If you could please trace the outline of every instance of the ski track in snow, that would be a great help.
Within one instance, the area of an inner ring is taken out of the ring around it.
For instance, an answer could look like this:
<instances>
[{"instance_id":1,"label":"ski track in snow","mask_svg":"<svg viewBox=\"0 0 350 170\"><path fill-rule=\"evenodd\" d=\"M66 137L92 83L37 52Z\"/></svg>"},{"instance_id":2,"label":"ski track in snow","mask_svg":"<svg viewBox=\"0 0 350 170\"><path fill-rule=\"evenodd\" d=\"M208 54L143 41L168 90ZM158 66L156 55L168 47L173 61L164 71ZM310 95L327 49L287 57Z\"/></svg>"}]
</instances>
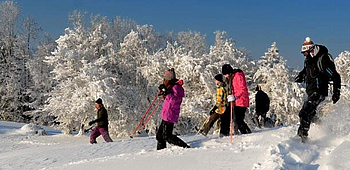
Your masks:
<instances>
[{"instance_id":1,"label":"ski track in snow","mask_svg":"<svg viewBox=\"0 0 350 170\"><path fill-rule=\"evenodd\" d=\"M88 143L89 139L88 136L68 136L52 132L50 136L28 136L18 133L0 133L1 142L3 146L0 149L0 170L13 169L40 169L44 170L59 169L69 170L90 169L94 167L98 169L115 169L117 164L122 169L204 169L230 169L237 166L241 169L264 170L287 170L291 169L314 170L319 169L323 170L340 169L345 169L350 167L350 162L347 157L350 153L350 144L349 140L332 140L322 132L322 128L311 127L310 134L310 140L306 143L301 143L299 138L295 137L296 130L298 125L284 127L254 130L252 134L234 136L231 144L228 137L220 138L216 135L209 135L206 137L199 135L192 135L180 136L180 138L190 144L192 148L186 149L175 146L168 145L167 149L158 151L155 149L156 145L156 140L154 136L148 137L136 137L132 139L118 139L111 143L105 143L101 137L98 138L98 144L92 145ZM335 160L342 160L342 164Z\"/></svg>"}]
</instances>

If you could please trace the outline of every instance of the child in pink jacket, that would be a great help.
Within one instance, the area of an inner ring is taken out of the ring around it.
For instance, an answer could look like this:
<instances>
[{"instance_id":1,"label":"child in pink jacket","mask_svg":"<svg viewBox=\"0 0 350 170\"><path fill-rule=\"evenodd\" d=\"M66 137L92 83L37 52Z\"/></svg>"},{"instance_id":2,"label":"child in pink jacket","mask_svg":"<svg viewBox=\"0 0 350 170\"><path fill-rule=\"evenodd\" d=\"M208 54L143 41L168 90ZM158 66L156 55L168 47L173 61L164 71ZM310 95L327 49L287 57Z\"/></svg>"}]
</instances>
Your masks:
<instances>
[{"instance_id":1,"label":"child in pink jacket","mask_svg":"<svg viewBox=\"0 0 350 170\"><path fill-rule=\"evenodd\" d=\"M181 103L184 96L183 81L176 79L175 73L174 69L169 69L171 70L166 71L164 75L163 83L159 87L161 94L165 98L162 109L161 114L162 121L160 126L156 135L157 143L157 150L160 150L166 148L166 142L182 147L187 148L191 147L175 135L172 134L173 129L174 127L174 123L178 122L180 110Z\"/></svg>"},{"instance_id":2,"label":"child in pink jacket","mask_svg":"<svg viewBox=\"0 0 350 170\"><path fill-rule=\"evenodd\" d=\"M222 67L222 73L225 77L228 83L228 94L227 100L229 104L232 102L234 106L234 115L233 115L236 121L235 123L241 134L246 134L251 133L251 131L247 124L244 121L245 113L247 109L249 106L249 97L247 85L244 72L242 70L238 69L234 69L228 64L224 64ZM231 109L227 109L225 113L227 118L225 123L228 124L228 128L227 133L229 129L230 115Z\"/></svg>"}]
</instances>

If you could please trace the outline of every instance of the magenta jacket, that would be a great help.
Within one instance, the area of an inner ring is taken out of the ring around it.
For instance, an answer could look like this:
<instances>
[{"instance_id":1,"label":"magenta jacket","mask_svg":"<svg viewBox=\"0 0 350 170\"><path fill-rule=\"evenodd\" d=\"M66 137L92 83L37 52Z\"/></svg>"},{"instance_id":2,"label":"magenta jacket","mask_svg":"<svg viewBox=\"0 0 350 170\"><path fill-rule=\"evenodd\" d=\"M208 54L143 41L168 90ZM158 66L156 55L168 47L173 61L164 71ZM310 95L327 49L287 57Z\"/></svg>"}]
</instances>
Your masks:
<instances>
[{"instance_id":1,"label":"magenta jacket","mask_svg":"<svg viewBox=\"0 0 350 170\"><path fill-rule=\"evenodd\" d=\"M249 107L249 97L247 85L244 72L240 71L242 72L237 72L232 75L232 87L231 85L232 93L236 99L234 103L235 106L245 107Z\"/></svg>"},{"instance_id":2,"label":"magenta jacket","mask_svg":"<svg viewBox=\"0 0 350 170\"><path fill-rule=\"evenodd\" d=\"M184 96L185 95L184 90L182 86L183 85L183 81L181 80L179 80L171 89L169 94L167 94L163 104L163 107L161 113L161 118L165 121L172 123L176 123L177 122L179 118L180 108L182 101L182 99Z\"/></svg>"}]
</instances>

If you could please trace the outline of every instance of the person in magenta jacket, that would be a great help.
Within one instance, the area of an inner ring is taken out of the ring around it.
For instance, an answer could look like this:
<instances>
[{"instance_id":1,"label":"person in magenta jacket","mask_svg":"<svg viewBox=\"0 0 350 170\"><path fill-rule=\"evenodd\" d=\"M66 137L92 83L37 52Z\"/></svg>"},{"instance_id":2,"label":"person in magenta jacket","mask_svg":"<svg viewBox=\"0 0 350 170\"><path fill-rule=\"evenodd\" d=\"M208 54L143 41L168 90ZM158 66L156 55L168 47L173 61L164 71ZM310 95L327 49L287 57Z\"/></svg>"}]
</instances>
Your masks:
<instances>
[{"instance_id":1,"label":"person in magenta jacket","mask_svg":"<svg viewBox=\"0 0 350 170\"><path fill-rule=\"evenodd\" d=\"M171 70L166 71L164 75L163 84L159 85L160 95L165 98L162 109L161 114L162 121L160 127L159 127L156 135L157 143L157 150L160 150L166 148L166 142L182 147L187 148L191 147L175 135L172 134L173 129L174 127L174 123L178 122L180 110L181 102L182 104L182 99L185 95L184 90L182 86L184 81L176 79L175 73L174 69L169 69Z\"/></svg>"},{"instance_id":2,"label":"person in magenta jacket","mask_svg":"<svg viewBox=\"0 0 350 170\"><path fill-rule=\"evenodd\" d=\"M229 106L232 101L234 105L234 110L235 124L241 133L242 134L246 134L251 133L251 131L247 124L244 121L245 113L247 109L249 106L249 97L247 85L244 72L242 70L238 69L234 69L228 64L224 64L222 67L222 73L225 77L228 83L228 92L229 94L227 98L228 100ZM226 110L225 114L226 118L224 123L227 124L226 129L227 127L226 134L222 134L226 136L229 131L231 109L226 109Z\"/></svg>"}]
</instances>

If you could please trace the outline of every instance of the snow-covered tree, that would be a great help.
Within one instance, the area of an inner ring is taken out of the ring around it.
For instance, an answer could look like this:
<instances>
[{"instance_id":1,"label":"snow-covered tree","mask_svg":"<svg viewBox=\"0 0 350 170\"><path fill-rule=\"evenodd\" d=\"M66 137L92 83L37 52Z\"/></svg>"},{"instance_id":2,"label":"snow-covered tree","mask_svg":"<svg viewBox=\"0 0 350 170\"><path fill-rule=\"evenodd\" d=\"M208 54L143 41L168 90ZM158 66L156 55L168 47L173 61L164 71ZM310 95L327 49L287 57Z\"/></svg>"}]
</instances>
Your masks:
<instances>
[{"instance_id":1,"label":"snow-covered tree","mask_svg":"<svg viewBox=\"0 0 350 170\"><path fill-rule=\"evenodd\" d=\"M179 32L177 36L177 41L179 45L189 52L194 52L197 54L193 54L194 56L201 57L207 52L206 40L205 39L206 37L198 32L189 31L187 32Z\"/></svg>"},{"instance_id":2,"label":"snow-covered tree","mask_svg":"<svg viewBox=\"0 0 350 170\"><path fill-rule=\"evenodd\" d=\"M342 103L342 101L350 107L350 101L349 103L350 97L350 56L350 51L344 51L336 58L334 60L336 67L337 70L341 77L341 85L342 83L341 92L341 96L340 100ZM332 92L331 93L332 95Z\"/></svg>"},{"instance_id":3,"label":"snow-covered tree","mask_svg":"<svg viewBox=\"0 0 350 170\"><path fill-rule=\"evenodd\" d=\"M88 31L84 24L85 17L81 12L76 12L71 15L74 27L74 29L68 28L65 31L65 35L62 36L56 41L57 47L51 56L47 57L47 62L55 66L52 72L55 76L54 79L58 83L51 93L51 97L49 99L49 103L44 109L57 118L58 123L59 122L65 133L71 133L73 129L77 129L87 118L91 119L95 119L96 115L93 102L99 97L103 98L105 104L107 108L110 105L109 98L114 92L113 88L113 78L110 78L109 74L104 67L110 60L109 56L113 56L115 52L111 49L112 43L105 41L106 37L101 31L101 25L92 25L92 31Z\"/></svg>"},{"instance_id":4,"label":"snow-covered tree","mask_svg":"<svg viewBox=\"0 0 350 170\"><path fill-rule=\"evenodd\" d=\"M25 121L26 119L22 114L26 107L25 103L28 99L26 93L26 85L27 81L26 77L28 74L25 65L26 60L25 59L27 56L23 52L23 36L16 33L17 25L17 21L20 14L19 6L13 1L3 1L0 6L0 109L0 119L4 120L13 121Z\"/></svg>"},{"instance_id":5,"label":"snow-covered tree","mask_svg":"<svg viewBox=\"0 0 350 170\"><path fill-rule=\"evenodd\" d=\"M275 114L279 120L286 124L294 123L298 121L298 112L303 104L304 94L304 89L298 86L298 84L293 82L290 76L290 72L286 65L286 61L283 57L279 55L279 52L275 42L274 42L265 54L257 62L258 69L253 76L254 83L253 87L259 84L262 86L262 90L266 92L270 98L270 113ZM250 108L255 111L255 93L250 93L251 102L253 107Z\"/></svg>"},{"instance_id":6,"label":"snow-covered tree","mask_svg":"<svg viewBox=\"0 0 350 170\"><path fill-rule=\"evenodd\" d=\"M34 53L32 58L28 61L27 66L29 68L31 76L33 80L33 86L29 89L30 96L32 100L30 105L33 110L26 113L25 114L31 117L31 121L35 123L42 124L46 125L52 121L52 117L49 116L47 112L43 112L43 108L49 95L49 94L55 85L51 72L53 70L53 66L50 65L44 61L47 56L51 56L52 51L53 52L57 45L48 34L44 34L44 39L40 43L38 47L36 52Z\"/></svg>"}]
</instances>

